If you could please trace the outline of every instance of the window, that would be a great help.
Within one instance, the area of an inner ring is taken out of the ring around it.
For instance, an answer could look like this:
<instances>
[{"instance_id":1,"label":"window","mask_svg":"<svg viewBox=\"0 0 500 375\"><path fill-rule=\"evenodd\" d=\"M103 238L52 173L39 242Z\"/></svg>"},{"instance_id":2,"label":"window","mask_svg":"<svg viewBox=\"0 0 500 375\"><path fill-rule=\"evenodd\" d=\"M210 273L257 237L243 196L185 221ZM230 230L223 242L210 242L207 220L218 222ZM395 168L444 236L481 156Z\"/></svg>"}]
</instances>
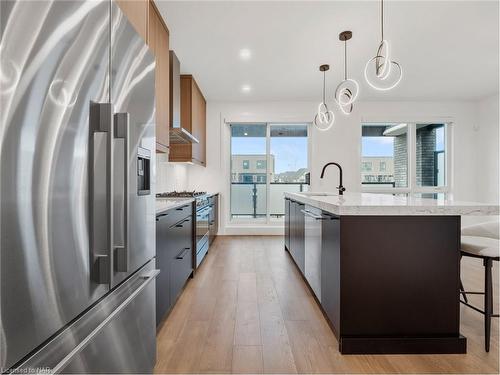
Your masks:
<instances>
[{"instance_id":1,"label":"window","mask_svg":"<svg viewBox=\"0 0 500 375\"><path fill-rule=\"evenodd\" d=\"M363 161L362 164L362 171L366 171L368 172L372 170L372 162Z\"/></svg>"},{"instance_id":2,"label":"window","mask_svg":"<svg viewBox=\"0 0 500 375\"><path fill-rule=\"evenodd\" d=\"M295 192L305 191L309 188L306 184L306 175L308 171L308 126L304 124L231 124L231 202L230 213L232 219L245 220L259 220L268 222L272 220L281 219L284 215L284 203L283 194L288 191Z\"/></svg>"},{"instance_id":3,"label":"window","mask_svg":"<svg viewBox=\"0 0 500 375\"><path fill-rule=\"evenodd\" d=\"M231 199L230 203L232 216L239 217L265 218L267 213L267 194L266 183L258 182L256 174L258 172L252 168L255 166L255 160L259 160L266 157L267 143L266 132L267 134L267 125L262 124L240 125L231 125Z\"/></svg>"},{"instance_id":4,"label":"window","mask_svg":"<svg viewBox=\"0 0 500 375\"><path fill-rule=\"evenodd\" d=\"M257 160L256 163L256 168L259 169L266 169L266 160Z\"/></svg>"},{"instance_id":5,"label":"window","mask_svg":"<svg viewBox=\"0 0 500 375\"><path fill-rule=\"evenodd\" d=\"M447 144L446 140L449 132L449 124L439 123L368 123L362 124L361 157L361 180L364 191L394 193L419 194L419 196L436 196L438 192L443 193L448 191ZM379 168L368 168L373 165Z\"/></svg>"}]
</instances>

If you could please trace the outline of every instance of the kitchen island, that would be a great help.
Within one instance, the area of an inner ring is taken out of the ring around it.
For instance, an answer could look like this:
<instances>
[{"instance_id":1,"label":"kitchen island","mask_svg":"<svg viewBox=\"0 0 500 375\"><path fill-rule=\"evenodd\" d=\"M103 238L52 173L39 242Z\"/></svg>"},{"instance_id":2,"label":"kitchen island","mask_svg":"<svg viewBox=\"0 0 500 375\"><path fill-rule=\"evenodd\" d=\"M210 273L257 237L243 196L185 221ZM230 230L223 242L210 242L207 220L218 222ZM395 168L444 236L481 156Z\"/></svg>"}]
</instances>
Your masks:
<instances>
[{"instance_id":1,"label":"kitchen island","mask_svg":"<svg viewBox=\"0 0 500 375\"><path fill-rule=\"evenodd\" d=\"M460 223L462 215L499 215L499 206L486 204L363 193L347 193L342 196L324 193L285 193L285 245L310 287L328 319L331 327L338 339L340 352L344 354L435 353L466 353L466 338L460 334L460 309L459 296L460 274Z\"/></svg>"}]
</instances>

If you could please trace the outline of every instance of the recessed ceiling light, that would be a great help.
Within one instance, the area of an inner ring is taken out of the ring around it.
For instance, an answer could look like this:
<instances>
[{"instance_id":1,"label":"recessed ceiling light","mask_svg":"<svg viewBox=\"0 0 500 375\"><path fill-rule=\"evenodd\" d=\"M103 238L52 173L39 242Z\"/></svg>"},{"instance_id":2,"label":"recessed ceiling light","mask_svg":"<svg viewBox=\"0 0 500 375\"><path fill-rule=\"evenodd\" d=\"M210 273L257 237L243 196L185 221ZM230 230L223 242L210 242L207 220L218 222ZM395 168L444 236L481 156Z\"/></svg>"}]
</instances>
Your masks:
<instances>
[{"instance_id":1,"label":"recessed ceiling light","mask_svg":"<svg viewBox=\"0 0 500 375\"><path fill-rule=\"evenodd\" d=\"M242 92L247 93L251 91L251 86L246 84L241 87Z\"/></svg>"},{"instance_id":2,"label":"recessed ceiling light","mask_svg":"<svg viewBox=\"0 0 500 375\"><path fill-rule=\"evenodd\" d=\"M239 51L239 55L242 60L249 60L251 57L251 51L249 49L245 48Z\"/></svg>"}]
</instances>

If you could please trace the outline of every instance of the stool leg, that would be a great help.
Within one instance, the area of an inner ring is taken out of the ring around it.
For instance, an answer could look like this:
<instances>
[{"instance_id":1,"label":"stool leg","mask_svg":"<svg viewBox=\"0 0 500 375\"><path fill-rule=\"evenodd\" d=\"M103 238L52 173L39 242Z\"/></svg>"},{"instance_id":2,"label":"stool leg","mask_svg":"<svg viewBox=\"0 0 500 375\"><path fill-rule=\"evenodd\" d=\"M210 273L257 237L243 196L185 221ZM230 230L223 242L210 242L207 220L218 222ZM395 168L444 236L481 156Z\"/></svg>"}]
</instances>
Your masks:
<instances>
[{"instance_id":1,"label":"stool leg","mask_svg":"<svg viewBox=\"0 0 500 375\"><path fill-rule=\"evenodd\" d=\"M465 291L461 278L461 274L460 276L460 291L463 292ZM468 299L466 294L465 293L461 293L464 299L465 303L468 303ZM462 255L460 257L460 264L461 266Z\"/></svg>"},{"instance_id":2,"label":"stool leg","mask_svg":"<svg viewBox=\"0 0 500 375\"><path fill-rule=\"evenodd\" d=\"M460 281L460 290L465 302L468 303L468 299L466 293L464 293L464 288L461 278Z\"/></svg>"},{"instance_id":3,"label":"stool leg","mask_svg":"<svg viewBox=\"0 0 500 375\"><path fill-rule=\"evenodd\" d=\"M493 259L489 258L484 259L485 275L485 291L484 300L485 322L485 348L486 352L489 352L490 346L491 322L491 318L493 313L493 302L492 279L492 260Z\"/></svg>"}]
</instances>

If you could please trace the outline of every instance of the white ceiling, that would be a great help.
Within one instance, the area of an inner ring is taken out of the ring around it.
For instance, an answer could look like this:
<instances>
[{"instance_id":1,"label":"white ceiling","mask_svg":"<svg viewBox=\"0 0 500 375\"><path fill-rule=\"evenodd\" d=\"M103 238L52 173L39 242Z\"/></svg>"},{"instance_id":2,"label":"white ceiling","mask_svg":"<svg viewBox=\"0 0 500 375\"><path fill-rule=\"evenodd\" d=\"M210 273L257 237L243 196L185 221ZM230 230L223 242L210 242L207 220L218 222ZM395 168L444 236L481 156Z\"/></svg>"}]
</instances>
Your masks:
<instances>
[{"instance_id":1,"label":"white ceiling","mask_svg":"<svg viewBox=\"0 0 500 375\"><path fill-rule=\"evenodd\" d=\"M174 50L180 59L182 72L193 74L208 100L252 101L269 100L317 100L321 99L322 75L318 70L319 64L328 63L332 67L327 75L328 93L331 100L335 87L343 77L343 45L338 39L338 33L344 30L353 30L353 38L348 43L349 75L360 83L361 100L476 100L498 92L499 72L499 6L497 1L385 1L385 37L391 42L392 56L404 69L404 78L397 88L385 93L374 91L364 81L363 71L366 61L375 54L380 37L379 1L286 1L272 2L266 1L250 2L228 1L175 1L155 0L170 30L170 48ZM251 49L252 58L243 62L238 55L241 48ZM242 93L242 85L251 85L251 92Z\"/></svg>"}]
</instances>

